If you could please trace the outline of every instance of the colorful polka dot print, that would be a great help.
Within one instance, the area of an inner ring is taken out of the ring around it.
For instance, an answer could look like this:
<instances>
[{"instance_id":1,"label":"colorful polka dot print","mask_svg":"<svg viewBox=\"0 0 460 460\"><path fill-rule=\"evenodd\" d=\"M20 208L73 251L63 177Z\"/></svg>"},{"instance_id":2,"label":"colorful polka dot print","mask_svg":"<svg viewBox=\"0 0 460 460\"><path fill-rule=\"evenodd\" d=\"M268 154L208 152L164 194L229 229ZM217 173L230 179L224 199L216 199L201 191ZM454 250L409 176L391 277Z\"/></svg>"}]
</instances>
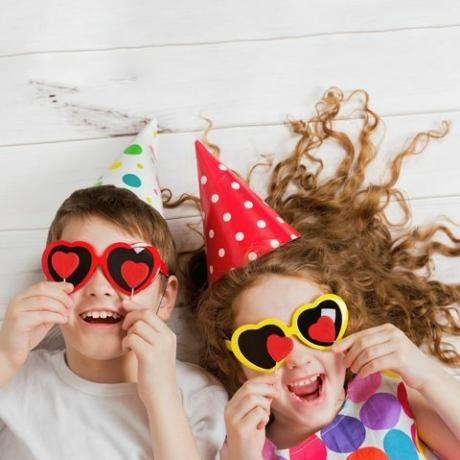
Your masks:
<instances>
[{"instance_id":1,"label":"colorful polka dot print","mask_svg":"<svg viewBox=\"0 0 460 460\"><path fill-rule=\"evenodd\" d=\"M146 126L136 137L131 144L126 147L120 157L109 166L105 174L98 178L96 185L105 185L110 184L128 189L135 193L139 198L152 206L163 215L163 209L161 191L157 175L157 136L157 121L152 119Z\"/></svg>"},{"instance_id":2,"label":"colorful polka dot print","mask_svg":"<svg viewBox=\"0 0 460 460\"><path fill-rule=\"evenodd\" d=\"M398 375L393 373L376 373L364 378L356 377L348 386L346 403L331 423L301 443L288 449L279 449L267 438L263 450L263 459L268 460L384 460L414 460L425 459L424 445L418 438L416 426L408 401L406 388Z\"/></svg>"}]
</instances>

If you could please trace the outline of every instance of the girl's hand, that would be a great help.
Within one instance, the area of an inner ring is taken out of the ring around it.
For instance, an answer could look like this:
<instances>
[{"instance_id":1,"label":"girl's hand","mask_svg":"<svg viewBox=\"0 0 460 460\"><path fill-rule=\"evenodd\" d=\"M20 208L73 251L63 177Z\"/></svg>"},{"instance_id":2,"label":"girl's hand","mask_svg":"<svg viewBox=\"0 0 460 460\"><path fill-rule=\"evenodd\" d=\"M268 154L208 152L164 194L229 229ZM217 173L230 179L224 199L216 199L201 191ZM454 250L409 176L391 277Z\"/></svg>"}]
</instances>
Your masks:
<instances>
[{"instance_id":1,"label":"girl's hand","mask_svg":"<svg viewBox=\"0 0 460 460\"><path fill-rule=\"evenodd\" d=\"M69 295L74 288L71 283L43 281L30 287L23 292L12 298L7 308L4 321L0 330L0 351L9 364L12 371L16 371L22 366L31 350L39 344L54 324L65 324L68 320L70 311L74 304L72 299Z\"/></svg>"},{"instance_id":2,"label":"girl's hand","mask_svg":"<svg viewBox=\"0 0 460 460\"><path fill-rule=\"evenodd\" d=\"M161 398L161 390L168 391L176 389L176 336L169 328L155 313L152 309L144 309L131 300L124 299L123 306L127 312L122 325L122 329L126 330L127 334L122 340L122 347L124 351L132 350L138 361L138 393L144 404L150 403L153 397Z\"/></svg>"},{"instance_id":3,"label":"girl's hand","mask_svg":"<svg viewBox=\"0 0 460 460\"><path fill-rule=\"evenodd\" d=\"M233 459L262 459L262 451L266 437L265 427L269 420L271 403L274 398L278 397L279 392L276 386L279 380L279 376L274 373L259 375L246 381L227 404L224 413L227 432L227 447L226 458Z\"/></svg>"},{"instance_id":4,"label":"girl's hand","mask_svg":"<svg viewBox=\"0 0 460 460\"><path fill-rule=\"evenodd\" d=\"M401 330L388 323L383 325L358 332L347 337L332 347L333 352L344 352L344 365L356 374L365 377L373 373L385 370L391 370L399 374L405 383L410 387L419 390L427 383L433 374L437 372L434 362L415 345Z\"/></svg>"}]
</instances>

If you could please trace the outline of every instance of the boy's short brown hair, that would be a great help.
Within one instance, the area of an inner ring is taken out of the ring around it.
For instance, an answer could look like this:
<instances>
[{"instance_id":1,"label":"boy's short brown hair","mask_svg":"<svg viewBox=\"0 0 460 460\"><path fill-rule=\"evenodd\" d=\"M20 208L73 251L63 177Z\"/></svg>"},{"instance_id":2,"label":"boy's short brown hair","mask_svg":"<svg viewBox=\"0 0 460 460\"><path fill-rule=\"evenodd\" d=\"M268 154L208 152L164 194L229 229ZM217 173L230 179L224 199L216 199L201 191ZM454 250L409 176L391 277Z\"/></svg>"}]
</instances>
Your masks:
<instances>
[{"instance_id":1,"label":"boy's short brown hair","mask_svg":"<svg viewBox=\"0 0 460 460\"><path fill-rule=\"evenodd\" d=\"M62 203L55 216L48 231L47 243L60 239L66 224L73 218L87 218L92 216L99 217L113 224L133 236L140 236L147 242L156 247L168 268L170 274L174 274L177 267L177 258L175 244L166 221L153 207L144 202L133 193L127 189L116 187L112 185L102 185L76 190Z\"/></svg>"}]
</instances>

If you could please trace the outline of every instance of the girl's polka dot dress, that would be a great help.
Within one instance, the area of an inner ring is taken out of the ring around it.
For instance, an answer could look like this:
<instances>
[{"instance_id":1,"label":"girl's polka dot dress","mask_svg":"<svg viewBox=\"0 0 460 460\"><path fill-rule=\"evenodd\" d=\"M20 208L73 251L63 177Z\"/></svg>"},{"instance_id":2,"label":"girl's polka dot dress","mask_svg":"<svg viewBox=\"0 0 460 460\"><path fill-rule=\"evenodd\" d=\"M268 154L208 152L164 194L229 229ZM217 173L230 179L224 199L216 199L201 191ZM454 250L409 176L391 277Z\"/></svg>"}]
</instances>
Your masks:
<instances>
[{"instance_id":1,"label":"girl's polka dot dress","mask_svg":"<svg viewBox=\"0 0 460 460\"><path fill-rule=\"evenodd\" d=\"M423 445L418 439L415 421L409 406L405 386L397 374L386 372L373 374L363 379L357 377L349 384L346 401L339 413L330 424L301 443L288 449L279 449L267 438L263 451L263 459L268 460L336 460L340 459L353 460L414 460L426 458Z\"/></svg>"}]
</instances>

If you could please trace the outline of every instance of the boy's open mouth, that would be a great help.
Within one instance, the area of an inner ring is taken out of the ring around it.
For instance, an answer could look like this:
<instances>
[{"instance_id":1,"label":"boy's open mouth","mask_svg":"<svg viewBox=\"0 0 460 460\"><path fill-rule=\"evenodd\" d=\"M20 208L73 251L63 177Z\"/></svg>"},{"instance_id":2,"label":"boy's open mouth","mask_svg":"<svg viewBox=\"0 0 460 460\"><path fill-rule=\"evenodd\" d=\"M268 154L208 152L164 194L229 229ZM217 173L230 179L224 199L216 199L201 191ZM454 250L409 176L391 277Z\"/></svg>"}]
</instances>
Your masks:
<instances>
[{"instance_id":1,"label":"boy's open mouth","mask_svg":"<svg viewBox=\"0 0 460 460\"><path fill-rule=\"evenodd\" d=\"M302 380L298 380L291 384L287 384L287 387L290 393L295 397L303 401L313 401L320 397L323 388L324 374L318 374Z\"/></svg>"},{"instance_id":2,"label":"boy's open mouth","mask_svg":"<svg viewBox=\"0 0 460 460\"><path fill-rule=\"evenodd\" d=\"M114 324L119 322L123 320L124 316L112 311L106 310L99 311L88 311L81 314L80 316L85 322L93 324Z\"/></svg>"}]
</instances>

